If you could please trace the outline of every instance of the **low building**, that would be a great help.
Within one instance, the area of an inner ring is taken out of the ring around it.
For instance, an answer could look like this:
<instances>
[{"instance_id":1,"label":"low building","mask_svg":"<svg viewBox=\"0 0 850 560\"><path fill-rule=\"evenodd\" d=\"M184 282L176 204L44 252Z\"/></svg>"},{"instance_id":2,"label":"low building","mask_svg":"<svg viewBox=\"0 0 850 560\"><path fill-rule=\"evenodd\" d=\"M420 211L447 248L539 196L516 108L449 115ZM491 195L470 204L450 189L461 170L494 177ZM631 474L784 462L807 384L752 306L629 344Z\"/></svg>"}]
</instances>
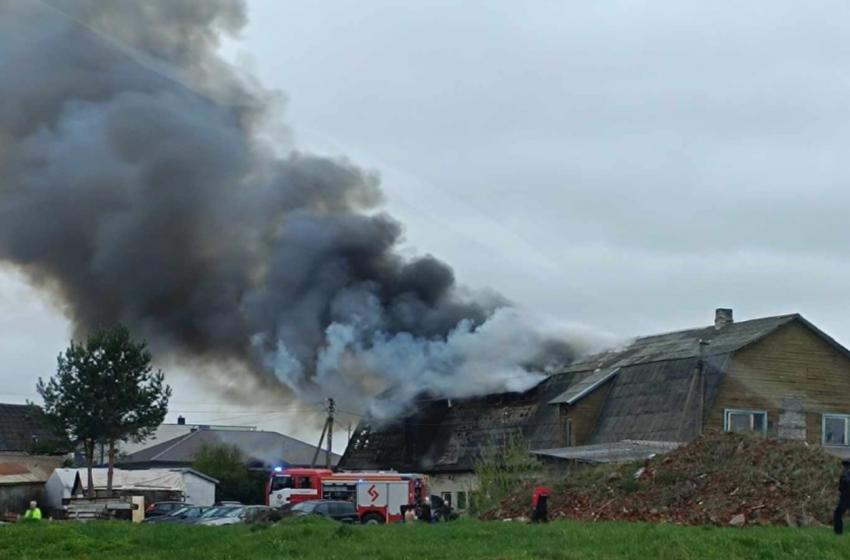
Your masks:
<instances>
[{"instance_id":1,"label":"low building","mask_svg":"<svg viewBox=\"0 0 850 560\"><path fill-rule=\"evenodd\" d=\"M42 416L39 408L33 405L0 404L0 514L7 512L23 513L32 499L42 504L44 497L44 485L53 470L62 465L66 458L63 452L68 451L70 447L61 437L57 436Z\"/></svg>"},{"instance_id":2,"label":"low building","mask_svg":"<svg viewBox=\"0 0 850 560\"><path fill-rule=\"evenodd\" d=\"M191 469L154 469L134 470L114 469L111 496L144 496L147 504L159 501L184 501L195 505L210 506L215 503L215 492L218 480ZM47 481L45 503L52 508L61 508L67 505L72 499L85 497L88 477L87 469L56 469ZM107 494L108 468L94 468L92 472L96 497Z\"/></svg>"},{"instance_id":3,"label":"low building","mask_svg":"<svg viewBox=\"0 0 850 560\"><path fill-rule=\"evenodd\" d=\"M45 485L54 470L62 465L65 459L61 456L41 456L22 453L0 453L0 514L8 512L22 514L28 507L30 501L35 501L41 504L45 504Z\"/></svg>"},{"instance_id":4,"label":"low building","mask_svg":"<svg viewBox=\"0 0 850 560\"><path fill-rule=\"evenodd\" d=\"M316 446L273 431L233 429L210 429L206 427L199 427L186 434L130 454L119 461L120 467L128 469L163 468L187 468L192 466L199 451L206 446L232 445L239 449L250 467L260 469L271 469L275 467L296 467L309 466L316 454ZM319 450L318 461L321 466L325 464L325 450ZM336 466L340 458L338 454L331 454L331 464Z\"/></svg>"},{"instance_id":5,"label":"low building","mask_svg":"<svg viewBox=\"0 0 850 560\"><path fill-rule=\"evenodd\" d=\"M361 422L339 466L352 470L380 468L424 472L432 475L432 489L458 502L476 483L472 464L486 446L503 441L510 434L520 434L540 456L578 461L607 461L650 456L676 443L689 441L705 430L750 431L769 437L795 438L820 446L837 455L850 455L850 401L846 397L850 379L850 351L798 314L762 318L736 323L730 309L717 309L714 325L639 338L616 350L582 358L525 393L488 396L460 401L426 400L415 415L389 423Z\"/></svg>"}]
</instances>

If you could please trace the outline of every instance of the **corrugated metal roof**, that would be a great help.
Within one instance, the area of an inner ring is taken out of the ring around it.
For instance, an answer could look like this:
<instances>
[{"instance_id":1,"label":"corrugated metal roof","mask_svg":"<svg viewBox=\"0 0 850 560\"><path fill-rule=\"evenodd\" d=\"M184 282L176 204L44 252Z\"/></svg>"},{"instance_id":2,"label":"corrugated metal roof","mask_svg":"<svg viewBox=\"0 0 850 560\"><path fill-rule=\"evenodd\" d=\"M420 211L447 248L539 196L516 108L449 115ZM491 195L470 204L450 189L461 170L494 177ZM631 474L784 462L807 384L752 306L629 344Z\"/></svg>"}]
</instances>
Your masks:
<instances>
[{"instance_id":1,"label":"corrugated metal roof","mask_svg":"<svg viewBox=\"0 0 850 560\"><path fill-rule=\"evenodd\" d=\"M560 459L599 463L639 461L672 451L680 445L678 442L658 441L625 440L620 442L533 451L534 454Z\"/></svg>"},{"instance_id":2,"label":"corrugated metal roof","mask_svg":"<svg viewBox=\"0 0 850 560\"><path fill-rule=\"evenodd\" d=\"M31 455L20 453L0 453L0 485L33 484L44 483L49 479L53 471L63 463L65 457L57 456L49 456Z\"/></svg>"}]
</instances>

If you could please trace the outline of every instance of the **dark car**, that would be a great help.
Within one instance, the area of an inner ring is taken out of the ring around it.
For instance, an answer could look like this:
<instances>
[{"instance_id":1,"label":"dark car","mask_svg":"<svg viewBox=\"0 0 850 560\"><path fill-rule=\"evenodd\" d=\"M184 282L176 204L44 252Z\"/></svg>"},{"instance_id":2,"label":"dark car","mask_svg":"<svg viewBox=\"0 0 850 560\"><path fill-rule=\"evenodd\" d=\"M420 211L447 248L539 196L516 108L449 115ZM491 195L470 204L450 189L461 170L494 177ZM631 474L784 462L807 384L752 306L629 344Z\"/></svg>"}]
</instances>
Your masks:
<instances>
[{"instance_id":1,"label":"dark car","mask_svg":"<svg viewBox=\"0 0 850 560\"><path fill-rule=\"evenodd\" d=\"M146 523L156 523L175 522L200 518L203 513L210 509L209 507L195 506L188 506L175 510L168 514L161 516L157 516L143 520Z\"/></svg>"},{"instance_id":2,"label":"dark car","mask_svg":"<svg viewBox=\"0 0 850 560\"><path fill-rule=\"evenodd\" d=\"M312 515L317 515L330 518L345 523L360 523L360 518L356 507L352 502L333 500L311 500L294 505L291 509L292 514L299 516Z\"/></svg>"},{"instance_id":3,"label":"dark car","mask_svg":"<svg viewBox=\"0 0 850 560\"><path fill-rule=\"evenodd\" d=\"M194 505L183 502L173 501L167 501L165 502L159 502L152 504L146 508L145 515L147 517L164 516L178 509Z\"/></svg>"}]
</instances>

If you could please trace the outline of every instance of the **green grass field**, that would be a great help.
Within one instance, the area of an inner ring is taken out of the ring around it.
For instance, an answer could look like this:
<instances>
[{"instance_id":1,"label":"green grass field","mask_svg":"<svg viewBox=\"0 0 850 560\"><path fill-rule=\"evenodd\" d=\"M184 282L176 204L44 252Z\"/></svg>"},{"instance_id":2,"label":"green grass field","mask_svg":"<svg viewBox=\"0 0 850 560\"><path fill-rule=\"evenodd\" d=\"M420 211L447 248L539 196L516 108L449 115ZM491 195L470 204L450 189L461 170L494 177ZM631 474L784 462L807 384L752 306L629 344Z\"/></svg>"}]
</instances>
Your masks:
<instances>
[{"instance_id":1,"label":"green grass field","mask_svg":"<svg viewBox=\"0 0 850 560\"><path fill-rule=\"evenodd\" d=\"M61 559L110 560L153 559L193 560L332 559L404 560L477 559L545 559L549 560L630 559L701 559L802 559L809 560L850 559L850 534L836 538L829 529L758 528L745 530L616 523L589 524L557 522L542 527L514 523L465 521L441 525L345 526L318 519L298 519L263 528L245 526L205 527L166 525L132 525L125 523L64 524L52 523L0 526L0 559L43 560Z\"/></svg>"}]
</instances>

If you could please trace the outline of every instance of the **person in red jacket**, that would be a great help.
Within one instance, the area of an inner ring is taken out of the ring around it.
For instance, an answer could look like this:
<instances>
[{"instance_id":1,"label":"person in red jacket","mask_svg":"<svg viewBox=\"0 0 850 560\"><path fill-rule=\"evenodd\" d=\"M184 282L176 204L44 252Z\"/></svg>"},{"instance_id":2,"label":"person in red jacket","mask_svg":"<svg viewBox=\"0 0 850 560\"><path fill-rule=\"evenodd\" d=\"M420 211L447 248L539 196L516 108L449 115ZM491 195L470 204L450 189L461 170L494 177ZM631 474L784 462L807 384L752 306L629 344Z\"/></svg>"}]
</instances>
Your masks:
<instances>
[{"instance_id":1,"label":"person in red jacket","mask_svg":"<svg viewBox=\"0 0 850 560\"><path fill-rule=\"evenodd\" d=\"M532 501L532 522L539 523L548 523L548 504L549 490L545 487L541 486L534 490Z\"/></svg>"}]
</instances>

